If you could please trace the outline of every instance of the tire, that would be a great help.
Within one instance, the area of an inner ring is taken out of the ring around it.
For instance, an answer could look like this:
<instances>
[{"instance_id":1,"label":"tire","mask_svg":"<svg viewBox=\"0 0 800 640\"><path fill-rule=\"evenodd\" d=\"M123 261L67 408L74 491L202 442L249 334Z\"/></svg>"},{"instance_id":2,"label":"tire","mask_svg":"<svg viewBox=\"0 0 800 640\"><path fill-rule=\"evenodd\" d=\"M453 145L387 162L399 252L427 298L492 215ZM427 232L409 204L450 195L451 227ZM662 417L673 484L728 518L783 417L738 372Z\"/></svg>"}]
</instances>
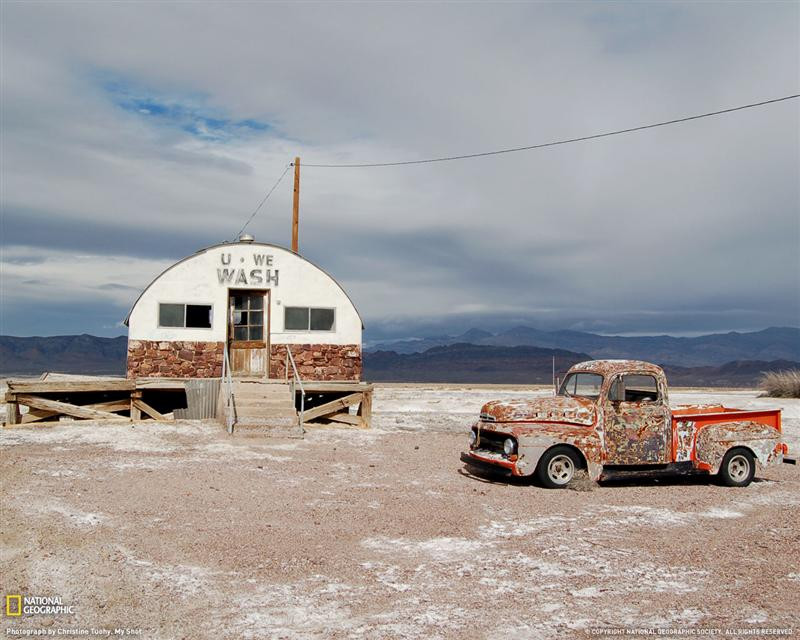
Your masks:
<instances>
[{"instance_id":1,"label":"tire","mask_svg":"<svg viewBox=\"0 0 800 640\"><path fill-rule=\"evenodd\" d=\"M746 487L751 483L755 475L755 459L752 453L747 449L739 447L729 450L724 457L718 475L721 482L725 485L731 487Z\"/></svg>"},{"instance_id":2,"label":"tire","mask_svg":"<svg viewBox=\"0 0 800 640\"><path fill-rule=\"evenodd\" d=\"M562 489L568 487L575 477L577 470L582 467L579 457L571 448L564 446L557 446L546 451L539 461L536 472L537 479L544 487L554 489Z\"/></svg>"}]
</instances>

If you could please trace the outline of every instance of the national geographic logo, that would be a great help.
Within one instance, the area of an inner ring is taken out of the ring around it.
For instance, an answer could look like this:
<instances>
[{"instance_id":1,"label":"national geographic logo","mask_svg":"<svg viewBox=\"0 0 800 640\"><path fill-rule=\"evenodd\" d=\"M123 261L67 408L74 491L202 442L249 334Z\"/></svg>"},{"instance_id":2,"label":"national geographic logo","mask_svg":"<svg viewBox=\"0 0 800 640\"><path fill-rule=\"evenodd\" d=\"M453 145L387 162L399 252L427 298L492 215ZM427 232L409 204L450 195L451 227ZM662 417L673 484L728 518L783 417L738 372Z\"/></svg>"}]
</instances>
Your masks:
<instances>
[{"instance_id":1,"label":"national geographic logo","mask_svg":"<svg viewBox=\"0 0 800 640\"><path fill-rule=\"evenodd\" d=\"M18 617L22 615L22 596L18 594L16 595L6 595L6 600L5 615L8 617Z\"/></svg>"},{"instance_id":2,"label":"national geographic logo","mask_svg":"<svg viewBox=\"0 0 800 640\"><path fill-rule=\"evenodd\" d=\"M5 616L10 617L45 615L74 614L74 605L64 605L61 596L24 596L20 594L7 594L5 598Z\"/></svg>"}]
</instances>

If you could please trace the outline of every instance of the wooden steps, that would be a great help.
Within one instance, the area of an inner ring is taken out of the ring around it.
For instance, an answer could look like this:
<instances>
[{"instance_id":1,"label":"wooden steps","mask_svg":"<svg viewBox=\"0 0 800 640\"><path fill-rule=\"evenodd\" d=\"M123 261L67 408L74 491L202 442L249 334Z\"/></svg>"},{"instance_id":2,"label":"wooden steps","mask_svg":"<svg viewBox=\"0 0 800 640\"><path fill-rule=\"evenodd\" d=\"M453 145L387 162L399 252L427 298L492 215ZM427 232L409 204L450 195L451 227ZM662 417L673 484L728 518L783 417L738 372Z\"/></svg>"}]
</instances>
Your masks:
<instances>
[{"instance_id":1,"label":"wooden steps","mask_svg":"<svg viewBox=\"0 0 800 640\"><path fill-rule=\"evenodd\" d=\"M299 424L299 420L289 384L282 381L247 379L234 379L232 386L232 402L233 430L238 433L261 434L285 437L302 437L303 431ZM222 423L226 425L225 410L226 389L224 383L220 392L219 409L219 416Z\"/></svg>"}]
</instances>

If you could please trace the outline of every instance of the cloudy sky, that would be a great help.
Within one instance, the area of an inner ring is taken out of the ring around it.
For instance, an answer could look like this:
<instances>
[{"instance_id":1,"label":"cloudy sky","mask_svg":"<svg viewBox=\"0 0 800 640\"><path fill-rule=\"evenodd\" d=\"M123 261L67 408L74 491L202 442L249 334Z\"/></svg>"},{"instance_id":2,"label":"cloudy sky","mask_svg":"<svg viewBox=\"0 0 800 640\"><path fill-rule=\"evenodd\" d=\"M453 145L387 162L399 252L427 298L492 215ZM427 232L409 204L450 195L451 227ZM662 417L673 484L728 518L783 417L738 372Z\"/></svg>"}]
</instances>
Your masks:
<instances>
[{"instance_id":1,"label":"cloudy sky","mask_svg":"<svg viewBox=\"0 0 800 640\"><path fill-rule=\"evenodd\" d=\"M125 333L120 323L139 290L165 267L199 248L233 237L295 154L310 163L409 160L538 143L651 123L800 92L800 11L798 3L353 4L2 2L2 333L16 335L87 333L112 336ZM370 338L405 336L478 327L494 330L522 323L545 329L573 328L608 333L700 333L800 324L800 99L709 119L590 142L461 162L372 169L302 169L300 252L339 278L366 320ZM291 183L289 174L248 229L259 241L290 243Z\"/></svg>"}]
</instances>

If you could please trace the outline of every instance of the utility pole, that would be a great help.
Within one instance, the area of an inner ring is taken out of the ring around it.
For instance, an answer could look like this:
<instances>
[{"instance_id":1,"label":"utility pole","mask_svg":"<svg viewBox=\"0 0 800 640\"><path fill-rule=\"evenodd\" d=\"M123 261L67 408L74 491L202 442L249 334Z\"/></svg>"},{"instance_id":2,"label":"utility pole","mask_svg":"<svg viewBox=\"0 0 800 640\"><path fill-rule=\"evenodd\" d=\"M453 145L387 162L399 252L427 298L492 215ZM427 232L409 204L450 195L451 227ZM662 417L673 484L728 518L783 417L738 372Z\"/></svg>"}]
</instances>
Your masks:
<instances>
[{"instance_id":1,"label":"utility pole","mask_svg":"<svg viewBox=\"0 0 800 640\"><path fill-rule=\"evenodd\" d=\"M292 244L292 251L298 254L299 217L299 202L300 180L300 158L295 156L294 165L294 179L293 202Z\"/></svg>"}]
</instances>

